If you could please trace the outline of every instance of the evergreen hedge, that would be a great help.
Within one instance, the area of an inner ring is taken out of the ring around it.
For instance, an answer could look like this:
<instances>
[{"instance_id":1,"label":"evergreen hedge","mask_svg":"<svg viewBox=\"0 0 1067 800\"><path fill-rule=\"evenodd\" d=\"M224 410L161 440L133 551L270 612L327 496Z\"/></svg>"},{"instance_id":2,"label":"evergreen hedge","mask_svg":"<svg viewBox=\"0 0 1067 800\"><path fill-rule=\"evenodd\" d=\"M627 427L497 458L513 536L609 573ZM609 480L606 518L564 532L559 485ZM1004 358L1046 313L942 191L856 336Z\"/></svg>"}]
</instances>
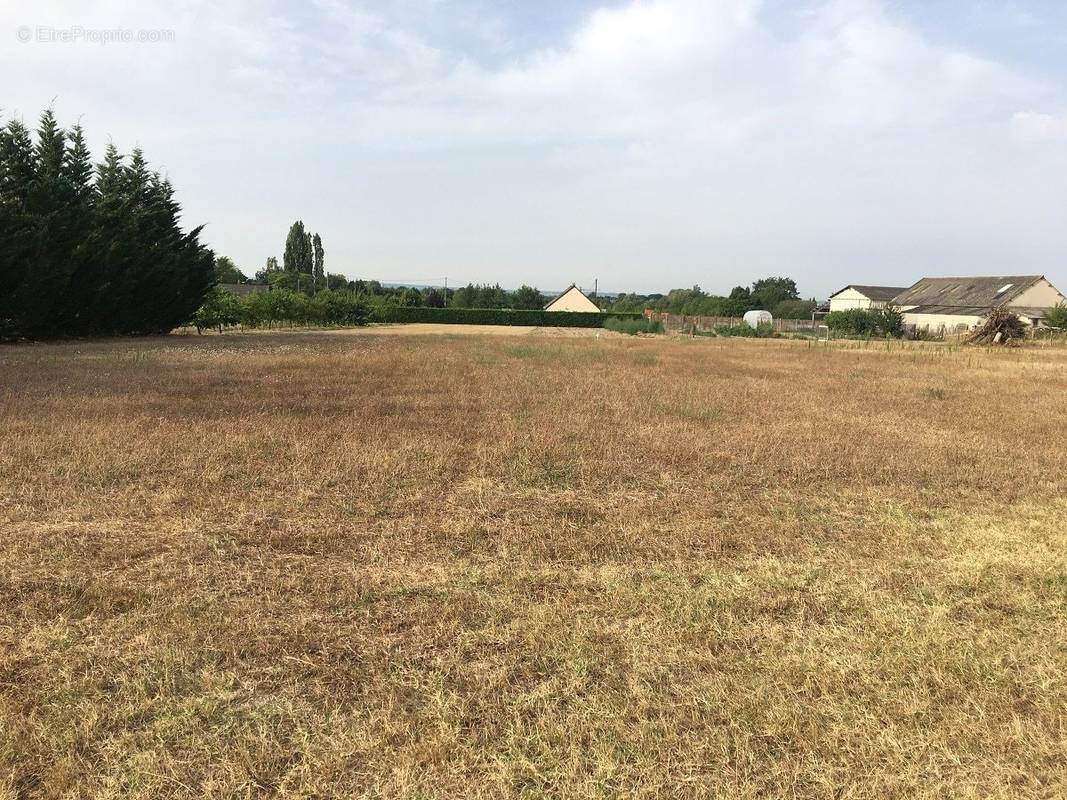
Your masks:
<instances>
[{"instance_id":1,"label":"evergreen hedge","mask_svg":"<svg viewBox=\"0 0 1067 800\"><path fill-rule=\"evenodd\" d=\"M202 304L214 281L214 254L199 241L200 227L184 232L180 226L181 210L168 180L150 168L139 149L127 160L110 144L101 163L94 166L81 128L62 129L49 109L41 117L35 144L29 130L17 119L0 127L0 340L39 339L70 336L165 333L186 322Z\"/></svg>"},{"instance_id":2,"label":"evergreen hedge","mask_svg":"<svg viewBox=\"0 0 1067 800\"><path fill-rule=\"evenodd\" d=\"M547 311L536 309L486 309L380 306L371 310L368 321L388 323L428 323L451 324L598 328L604 326L605 320L613 318L630 319L640 319L642 315L637 313L571 312Z\"/></svg>"}]
</instances>

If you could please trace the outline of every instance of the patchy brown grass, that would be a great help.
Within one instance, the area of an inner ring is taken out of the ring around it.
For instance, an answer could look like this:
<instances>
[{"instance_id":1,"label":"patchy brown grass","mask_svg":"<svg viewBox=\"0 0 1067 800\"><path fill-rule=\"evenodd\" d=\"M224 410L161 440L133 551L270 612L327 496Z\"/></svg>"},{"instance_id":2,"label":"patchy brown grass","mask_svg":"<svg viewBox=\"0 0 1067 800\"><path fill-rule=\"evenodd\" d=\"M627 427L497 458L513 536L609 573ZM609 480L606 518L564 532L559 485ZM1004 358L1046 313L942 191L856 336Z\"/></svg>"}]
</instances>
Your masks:
<instances>
[{"instance_id":1,"label":"patchy brown grass","mask_svg":"<svg viewBox=\"0 0 1067 800\"><path fill-rule=\"evenodd\" d=\"M939 347L821 346L787 341L363 336L298 333L12 347L0 353L0 796L17 797L812 797L1063 797L1067 792L1067 350L993 352Z\"/></svg>"}]
</instances>

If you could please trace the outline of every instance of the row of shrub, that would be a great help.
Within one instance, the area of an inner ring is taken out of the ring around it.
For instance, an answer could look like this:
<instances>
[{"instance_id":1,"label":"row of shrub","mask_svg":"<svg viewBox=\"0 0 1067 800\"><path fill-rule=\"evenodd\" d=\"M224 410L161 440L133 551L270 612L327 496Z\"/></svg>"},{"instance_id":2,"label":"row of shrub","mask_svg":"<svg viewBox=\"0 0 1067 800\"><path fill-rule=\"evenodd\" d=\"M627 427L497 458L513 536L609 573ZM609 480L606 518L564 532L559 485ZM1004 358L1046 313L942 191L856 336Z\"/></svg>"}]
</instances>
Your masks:
<instances>
[{"instance_id":1,"label":"row of shrub","mask_svg":"<svg viewBox=\"0 0 1067 800\"><path fill-rule=\"evenodd\" d=\"M598 328L606 326L607 321L613 319L643 321L642 315L637 313L565 312L534 309L480 309L389 306L383 305L372 309L369 318L370 322L397 323L428 323L451 324Z\"/></svg>"},{"instance_id":2,"label":"row of shrub","mask_svg":"<svg viewBox=\"0 0 1067 800\"><path fill-rule=\"evenodd\" d=\"M777 336L771 323L761 323L758 327L754 328L746 323L733 325L723 325L715 326L713 330L714 335L724 337L768 338Z\"/></svg>"},{"instance_id":3,"label":"row of shrub","mask_svg":"<svg viewBox=\"0 0 1067 800\"><path fill-rule=\"evenodd\" d=\"M658 321L647 319L642 316L635 318L625 315L620 316L612 316L605 319L603 323L603 328L616 332L632 335L643 333L662 333L662 323Z\"/></svg>"},{"instance_id":4,"label":"row of shrub","mask_svg":"<svg viewBox=\"0 0 1067 800\"><path fill-rule=\"evenodd\" d=\"M276 325L361 325L367 321L368 308L359 294L345 290L324 290L310 296L303 293L277 288L268 292L258 292L239 297L216 285L209 293L205 302L193 315L191 322L198 330L223 328L240 324L246 327L272 327Z\"/></svg>"},{"instance_id":5,"label":"row of shrub","mask_svg":"<svg viewBox=\"0 0 1067 800\"><path fill-rule=\"evenodd\" d=\"M203 304L192 317L191 324L199 330L223 328L240 324L246 327L272 327L276 325L360 325L368 322L465 324L595 328L604 327L629 333L661 331L660 323L645 320L640 313L548 312L541 310L413 307L390 305L367 305L365 296L348 290L324 290L312 295L281 288L251 293L240 298L220 287L214 287Z\"/></svg>"},{"instance_id":6,"label":"row of shrub","mask_svg":"<svg viewBox=\"0 0 1067 800\"><path fill-rule=\"evenodd\" d=\"M781 334L776 332L772 324L768 323L762 323L755 329L744 322L740 324L726 324L716 326L709 330L693 331L697 336L710 337L724 337L761 338L780 338Z\"/></svg>"},{"instance_id":7,"label":"row of shrub","mask_svg":"<svg viewBox=\"0 0 1067 800\"><path fill-rule=\"evenodd\" d=\"M830 331L838 334L856 336L876 336L901 337L904 331L903 314L891 304L881 309L854 309L830 312L824 320Z\"/></svg>"}]
</instances>

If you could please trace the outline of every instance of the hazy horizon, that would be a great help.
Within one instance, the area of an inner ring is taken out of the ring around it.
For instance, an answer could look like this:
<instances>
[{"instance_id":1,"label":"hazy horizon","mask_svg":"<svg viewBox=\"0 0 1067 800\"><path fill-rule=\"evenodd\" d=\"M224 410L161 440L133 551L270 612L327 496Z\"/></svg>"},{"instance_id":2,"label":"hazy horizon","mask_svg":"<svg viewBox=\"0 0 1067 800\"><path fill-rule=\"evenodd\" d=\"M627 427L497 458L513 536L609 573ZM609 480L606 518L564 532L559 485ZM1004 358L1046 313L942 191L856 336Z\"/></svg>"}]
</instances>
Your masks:
<instances>
[{"instance_id":1,"label":"hazy horizon","mask_svg":"<svg viewBox=\"0 0 1067 800\"><path fill-rule=\"evenodd\" d=\"M51 104L62 124L83 123L97 160L110 138L124 153L140 145L151 163L173 179L188 227L206 222L203 240L250 275L282 251L288 226L298 218L323 237L328 271L390 283L534 285L547 293L574 284L607 292L662 292L695 284L715 294L772 274L794 277L803 297L823 297L849 283L907 286L923 276L1040 274L1067 290L1067 86L1067 6L1051 2L945 2L686 0L521 3L480 0L319 0L303 8L268 0L239 0L222 8L197 0L177 9L162 2L47 3L0 9L0 63L9 79L0 113L31 124Z\"/></svg>"}]
</instances>

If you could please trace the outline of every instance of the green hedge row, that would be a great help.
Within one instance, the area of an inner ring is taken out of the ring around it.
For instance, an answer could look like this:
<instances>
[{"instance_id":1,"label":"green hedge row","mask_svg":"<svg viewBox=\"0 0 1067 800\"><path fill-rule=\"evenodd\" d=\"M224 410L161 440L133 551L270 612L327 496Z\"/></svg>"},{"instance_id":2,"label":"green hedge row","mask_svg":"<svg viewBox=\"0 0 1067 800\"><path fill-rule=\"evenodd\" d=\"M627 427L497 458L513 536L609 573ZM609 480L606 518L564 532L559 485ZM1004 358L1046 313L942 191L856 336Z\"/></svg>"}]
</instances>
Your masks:
<instances>
[{"instance_id":1,"label":"green hedge row","mask_svg":"<svg viewBox=\"0 0 1067 800\"><path fill-rule=\"evenodd\" d=\"M556 312L549 312L537 309L482 309L383 306L370 309L368 322L462 324L597 328L603 326L606 319L613 318L634 319L643 316L638 313Z\"/></svg>"}]
</instances>

